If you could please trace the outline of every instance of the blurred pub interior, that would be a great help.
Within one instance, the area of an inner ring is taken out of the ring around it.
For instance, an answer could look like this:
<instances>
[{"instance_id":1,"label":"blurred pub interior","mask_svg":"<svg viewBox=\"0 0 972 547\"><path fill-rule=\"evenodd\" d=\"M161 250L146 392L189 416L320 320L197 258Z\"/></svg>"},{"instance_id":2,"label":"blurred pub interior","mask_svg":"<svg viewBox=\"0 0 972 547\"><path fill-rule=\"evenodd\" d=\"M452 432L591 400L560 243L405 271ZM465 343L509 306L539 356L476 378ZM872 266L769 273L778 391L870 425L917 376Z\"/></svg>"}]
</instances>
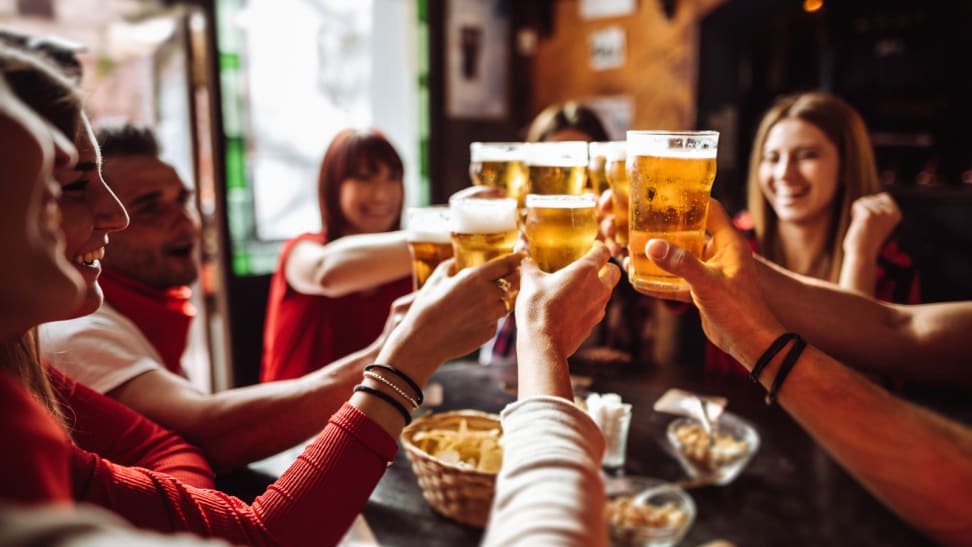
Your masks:
<instances>
[{"instance_id":1,"label":"blurred pub interior","mask_svg":"<svg viewBox=\"0 0 972 547\"><path fill-rule=\"evenodd\" d=\"M165 155L196 188L205 226L201 304L210 320L200 335L203 352L215 361L210 382L215 389L257 381L267 292L279 244L298 232L316 230L316 167L331 136L347 125L376 125L388 133L406 163L406 204L440 203L468 183L469 142L522 140L531 118L551 103L577 99L600 112L613 138L623 139L625 129L716 129L722 132L715 194L734 212L742 208L750 144L761 112L780 94L821 88L844 97L862 113L870 129L882 179L904 210L901 243L918 263L924 301L972 299L972 105L972 2L885 0L231 0L161 1L139 0L0 0L0 26L40 36L59 36L82 45L89 113L96 125L122 119L156 125L162 137ZM621 15L597 13L615 7Z\"/></svg>"}]
</instances>

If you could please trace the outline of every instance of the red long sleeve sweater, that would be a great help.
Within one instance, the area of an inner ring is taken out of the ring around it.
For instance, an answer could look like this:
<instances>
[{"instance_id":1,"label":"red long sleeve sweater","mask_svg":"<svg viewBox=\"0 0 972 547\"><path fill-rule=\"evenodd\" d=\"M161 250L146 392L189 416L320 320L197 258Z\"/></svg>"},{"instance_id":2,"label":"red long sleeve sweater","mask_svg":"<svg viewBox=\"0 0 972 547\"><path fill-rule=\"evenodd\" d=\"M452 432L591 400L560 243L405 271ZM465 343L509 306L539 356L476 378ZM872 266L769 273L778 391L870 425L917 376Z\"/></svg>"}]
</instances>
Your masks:
<instances>
[{"instance_id":1,"label":"red long sleeve sweater","mask_svg":"<svg viewBox=\"0 0 972 547\"><path fill-rule=\"evenodd\" d=\"M63 482L70 481L75 500L99 504L120 514L138 527L166 531L187 531L249 545L332 545L339 541L363 506L397 450L397 442L359 410L346 404L333 416L327 426L284 475L250 505L221 492L192 487L167 474L115 464L68 441L49 416L31 399L16 380L4 376L0 383L0 435L11 444L0 460L0 497L11 500L38 501L63 499L66 486Z\"/></svg>"},{"instance_id":2,"label":"red long sleeve sweater","mask_svg":"<svg viewBox=\"0 0 972 547\"><path fill-rule=\"evenodd\" d=\"M72 438L79 447L120 465L146 468L170 475L189 485L204 488L214 487L213 471L200 450L169 430L163 428L132 410L128 407L77 382L53 367L47 365L46 369L54 391L61 403Z\"/></svg>"}]
</instances>

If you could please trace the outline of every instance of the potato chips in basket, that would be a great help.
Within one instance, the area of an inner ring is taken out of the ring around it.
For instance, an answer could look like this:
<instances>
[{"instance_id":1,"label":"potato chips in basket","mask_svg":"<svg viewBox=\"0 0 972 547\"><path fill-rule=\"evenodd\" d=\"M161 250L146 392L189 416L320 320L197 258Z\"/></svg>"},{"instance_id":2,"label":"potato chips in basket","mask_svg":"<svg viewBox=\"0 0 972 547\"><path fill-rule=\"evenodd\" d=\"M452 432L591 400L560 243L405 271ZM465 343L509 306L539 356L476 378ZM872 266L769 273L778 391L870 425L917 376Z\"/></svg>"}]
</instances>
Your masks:
<instances>
[{"instance_id":1,"label":"potato chips in basket","mask_svg":"<svg viewBox=\"0 0 972 547\"><path fill-rule=\"evenodd\" d=\"M425 498L436 511L461 523L479 527L484 527L488 519L493 496L496 475L502 463L502 432L498 416L477 411L465 410L428 415L418 419L403 430L401 438Z\"/></svg>"}]
</instances>

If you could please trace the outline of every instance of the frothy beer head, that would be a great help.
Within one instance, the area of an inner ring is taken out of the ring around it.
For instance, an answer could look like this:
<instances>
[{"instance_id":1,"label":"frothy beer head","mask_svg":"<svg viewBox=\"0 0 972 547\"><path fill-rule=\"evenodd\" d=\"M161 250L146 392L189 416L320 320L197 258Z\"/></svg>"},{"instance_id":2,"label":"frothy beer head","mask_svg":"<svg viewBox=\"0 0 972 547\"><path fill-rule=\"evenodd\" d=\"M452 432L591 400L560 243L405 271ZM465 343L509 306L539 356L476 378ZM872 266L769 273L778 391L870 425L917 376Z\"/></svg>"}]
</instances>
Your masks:
<instances>
[{"instance_id":1,"label":"frothy beer head","mask_svg":"<svg viewBox=\"0 0 972 547\"><path fill-rule=\"evenodd\" d=\"M513 231L517 229L516 221L517 201L512 199L494 199L466 198L450 202L450 207L452 211L452 232L463 234L489 234Z\"/></svg>"},{"instance_id":2,"label":"frothy beer head","mask_svg":"<svg viewBox=\"0 0 972 547\"><path fill-rule=\"evenodd\" d=\"M524 143L512 142L474 142L470 144L470 162L497 162L520 161L524 160Z\"/></svg>"},{"instance_id":3,"label":"frothy beer head","mask_svg":"<svg viewBox=\"0 0 972 547\"><path fill-rule=\"evenodd\" d=\"M453 214L452 240L457 270L480 265L500 256L511 254L517 237L517 213L518 201L511 199L497 199L465 198L450 201Z\"/></svg>"},{"instance_id":4,"label":"frothy beer head","mask_svg":"<svg viewBox=\"0 0 972 547\"><path fill-rule=\"evenodd\" d=\"M586 167L588 163L588 143L584 141L564 141L562 142L551 142L529 143L526 149L526 163L530 166L573 167Z\"/></svg>"},{"instance_id":5,"label":"frothy beer head","mask_svg":"<svg viewBox=\"0 0 972 547\"><path fill-rule=\"evenodd\" d=\"M451 217L450 209L445 206L434 206L430 207L409 208L406 213L406 236L408 241L415 242L442 243L446 244L450 243Z\"/></svg>"},{"instance_id":6,"label":"frothy beer head","mask_svg":"<svg viewBox=\"0 0 972 547\"><path fill-rule=\"evenodd\" d=\"M643 131L627 131L626 152L628 158L636 156L646 156L685 159L714 159L717 155L719 133L715 131L683 132Z\"/></svg>"}]
</instances>

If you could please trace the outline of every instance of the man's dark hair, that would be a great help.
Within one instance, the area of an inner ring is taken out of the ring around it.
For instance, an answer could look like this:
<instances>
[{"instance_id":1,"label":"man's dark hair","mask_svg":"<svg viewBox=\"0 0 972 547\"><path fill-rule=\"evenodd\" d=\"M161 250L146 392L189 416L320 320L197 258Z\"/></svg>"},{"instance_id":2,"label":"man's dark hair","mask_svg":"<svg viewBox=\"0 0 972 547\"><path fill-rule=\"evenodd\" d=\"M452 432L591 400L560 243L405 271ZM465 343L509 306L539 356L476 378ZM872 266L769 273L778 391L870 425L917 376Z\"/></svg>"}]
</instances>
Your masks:
<instances>
[{"instance_id":1,"label":"man's dark hair","mask_svg":"<svg viewBox=\"0 0 972 547\"><path fill-rule=\"evenodd\" d=\"M150 127L126 124L121 126L99 128L96 135L103 157L120 156L145 155L157 157L160 151L159 144L154 132Z\"/></svg>"}]
</instances>

